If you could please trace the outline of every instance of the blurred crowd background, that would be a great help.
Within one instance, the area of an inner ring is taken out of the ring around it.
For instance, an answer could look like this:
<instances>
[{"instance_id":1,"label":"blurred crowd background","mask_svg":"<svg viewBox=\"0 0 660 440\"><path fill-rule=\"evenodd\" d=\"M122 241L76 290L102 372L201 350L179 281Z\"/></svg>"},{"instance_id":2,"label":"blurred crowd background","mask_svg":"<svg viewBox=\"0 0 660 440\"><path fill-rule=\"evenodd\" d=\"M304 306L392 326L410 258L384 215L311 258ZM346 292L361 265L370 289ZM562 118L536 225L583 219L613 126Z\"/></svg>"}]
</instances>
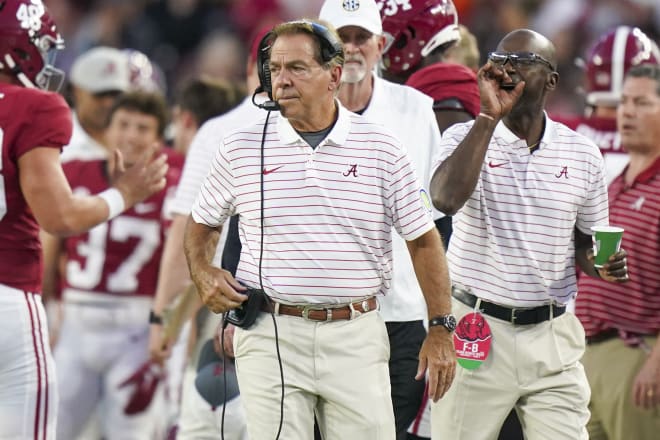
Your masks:
<instances>
[{"instance_id":1,"label":"blurred crowd background","mask_svg":"<svg viewBox=\"0 0 660 440\"><path fill-rule=\"evenodd\" d=\"M66 42L66 48L55 63L67 72L76 56L92 47L100 45L135 49L145 53L162 71L154 73L166 88L171 99L178 85L193 77L204 75L233 82L243 82L248 45L256 31L283 20L317 16L323 0L44 0ZM476 36L483 62L503 35L516 28L528 28L538 31L553 40L558 50L560 85L558 92L554 93L548 107L551 113L581 113L583 101L580 91L582 79L581 60L600 34L620 24L640 27L650 38L660 41L660 0L454 0L461 22ZM390 0L399 3L403 0Z\"/></svg>"}]
</instances>

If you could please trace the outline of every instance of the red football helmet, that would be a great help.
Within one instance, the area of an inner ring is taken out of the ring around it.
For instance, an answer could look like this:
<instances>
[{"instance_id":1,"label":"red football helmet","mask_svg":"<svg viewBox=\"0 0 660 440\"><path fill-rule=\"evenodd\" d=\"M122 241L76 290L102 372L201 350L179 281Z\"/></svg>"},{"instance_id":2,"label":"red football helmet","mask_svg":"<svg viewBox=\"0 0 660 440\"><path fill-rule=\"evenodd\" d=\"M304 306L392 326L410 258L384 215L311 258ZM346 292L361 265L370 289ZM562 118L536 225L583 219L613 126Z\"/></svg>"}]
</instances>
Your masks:
<instances>
[{"instance_id":1,"label":"red football helmet","mask_svg":"<svg viewBox=\"0 0 660 440\"><path fill-rule=\"evenodd\" d=\"M26 87L48 89L58 89L65 77L62 71L52 66L55 51L64 48L63 40L57 30L54 22L46 10L41 0L0 0L0 71L14 76Z\"/></svg>"},{"instance_id":2,"label":"red football helmet","mask_svg":"<svg viewBox=\"0 0 660 440\"><path fill-rule=\"evenodd\" d=\"M660 60L660 52L655 42L653 41L638 28L633 28L626 26L619 26L614 30L602 35L589 52L586 69L586 99L588 105L602 104L607 105L616 105L619 100L624 77L627 71L634 66L646 63L658 64Z\"/></svg>"},{"instance_id":3,"label":"red football helmet","mask_svg":"<svg viewBox=\"0 0 660 440\"><path fill-rule=\"evenodd\" d=\"M383 65L385 69L395 74L405 72L418 65L421 59L443 44L460 40L457 12L452 0L411 0L404 2L381 0L377 0L380 10L383 28L387 41L383 56Z\"/></svg>"}]
</instances>

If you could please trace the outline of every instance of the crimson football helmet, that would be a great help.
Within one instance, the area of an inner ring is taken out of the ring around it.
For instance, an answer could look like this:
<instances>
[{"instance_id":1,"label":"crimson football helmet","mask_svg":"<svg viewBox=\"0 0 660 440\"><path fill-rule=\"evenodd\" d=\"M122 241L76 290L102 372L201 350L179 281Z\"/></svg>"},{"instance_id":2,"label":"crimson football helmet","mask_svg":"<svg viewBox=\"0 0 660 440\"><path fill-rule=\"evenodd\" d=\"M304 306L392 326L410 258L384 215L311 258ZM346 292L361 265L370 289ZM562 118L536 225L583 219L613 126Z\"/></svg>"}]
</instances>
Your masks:
<instances>
[{"instance_id":1,"label":"crimson football helmet","mask_svg":"<svg viewBox=\"0 0 660 440\"><path fill-rule=\"evenodd\" d=\"M619 101L624 77L627 71L634 66L647 63L656 64L660 63L660 52L656 43L652 40L639 29L626 26L618 26L617 28L602 35L589 52L586 65L586 99L588 105L602 104L607 105L616 105Z\"/></svg>"},{"instance_id":2,"label":"crimson football helmet","mask_svg":"<svg viewBox=\"0 0 660 440\"><path fill-rule=\"evenodd\" d=\"M41 0L0 0L0 71L16 77L24 87L28 87L55 90L60 87L65 76L62 71L53 67L54 53L64 47L64 42L57 30L54 22L46 10Z\"/></svg>"},{"instance_id":3,"label":"crimson football helmet","mask_svg":"<svg viewBox=\"0 0 660 440\"><path fill-rule=\"evenodd\" d=\"M377 0L380 10L384 34L387 40L382 59L384 68L392 73L397 74L405 72L418 65L421 59L429 54L440 45L460 40L457 11L452 0L410 0L406 2L400 2L388 0Z\"/></svg>"}]
</instances>

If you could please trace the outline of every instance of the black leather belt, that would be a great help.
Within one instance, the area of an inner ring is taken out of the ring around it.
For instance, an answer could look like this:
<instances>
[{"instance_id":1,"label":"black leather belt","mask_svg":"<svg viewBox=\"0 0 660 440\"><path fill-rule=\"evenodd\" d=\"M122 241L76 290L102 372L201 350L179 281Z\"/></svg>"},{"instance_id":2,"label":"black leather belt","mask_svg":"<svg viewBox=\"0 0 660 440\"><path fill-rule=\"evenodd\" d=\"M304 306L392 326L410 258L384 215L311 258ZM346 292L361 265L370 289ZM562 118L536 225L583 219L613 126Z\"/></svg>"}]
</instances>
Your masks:
<instances>
[{"instance_id":1,"label":"black leather belt","mask_svg":"<svg viewBox=\"0 0 660 440\"><path fill-rule=\"evenodd\" d=\"M513 308L500 305L486 301L482 299L479 308L481 312L494 318L509 322L515 325L528 325L540 323L562 315L566 310L566 306L548 305L540 306L532 308ZM452 286L452 296L459 301L470 307L474 307L477 303L478 297L457 286Z\"/></svg>"}]
</instances>

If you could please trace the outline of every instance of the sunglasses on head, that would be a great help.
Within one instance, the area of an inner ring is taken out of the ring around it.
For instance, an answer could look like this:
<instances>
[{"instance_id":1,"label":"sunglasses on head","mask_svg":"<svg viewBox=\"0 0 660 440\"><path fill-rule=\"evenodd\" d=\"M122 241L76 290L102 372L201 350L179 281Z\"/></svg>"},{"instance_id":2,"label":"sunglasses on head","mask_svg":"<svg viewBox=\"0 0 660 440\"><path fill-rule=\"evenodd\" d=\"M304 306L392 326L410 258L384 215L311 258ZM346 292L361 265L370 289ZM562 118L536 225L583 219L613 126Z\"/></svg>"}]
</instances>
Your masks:
<instances>
[{"instance_id":1,"label":"sunglasses on head","mask_svg":"<svg viewBox=\"0 0 660 440\"><path fill-rule=\"evenodd\" d=\"M553 71L555 70L554 66L547 60L538 54L531 52L518 52L514 53L508 52L492 52L487 56L490 62L497 66L504 66L508 60L514 67L521 66L530 66L536 63L540 63L545 65Z\"/></svg>"}]
</instances>

